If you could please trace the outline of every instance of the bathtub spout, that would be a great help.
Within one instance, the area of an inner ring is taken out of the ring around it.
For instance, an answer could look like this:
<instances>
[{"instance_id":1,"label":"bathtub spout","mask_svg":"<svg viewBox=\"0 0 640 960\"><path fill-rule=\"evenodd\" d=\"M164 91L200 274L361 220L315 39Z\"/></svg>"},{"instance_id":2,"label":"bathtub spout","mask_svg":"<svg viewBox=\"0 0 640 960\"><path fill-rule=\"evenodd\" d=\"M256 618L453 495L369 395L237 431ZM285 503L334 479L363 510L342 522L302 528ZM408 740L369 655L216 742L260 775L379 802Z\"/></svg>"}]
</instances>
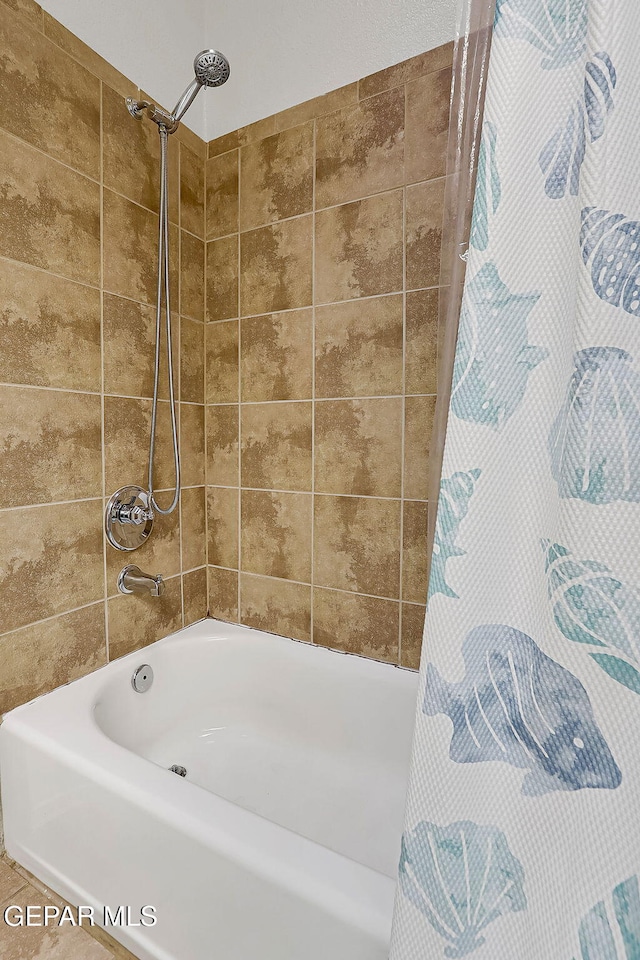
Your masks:
<instances>
[{"instance_id":1,"label":"bathtub spout","mask_svg":"<svg viewBox=\"0 0 640 960\"><path fill-rule=\"evenodd\" d=\"M165 587L162 576L159 575L155 576L143 572L135 565L127 565L120 572L117 583L119 591L124 594L145 593L157 597L163 594Z\"/></svg>"}]
</instances>

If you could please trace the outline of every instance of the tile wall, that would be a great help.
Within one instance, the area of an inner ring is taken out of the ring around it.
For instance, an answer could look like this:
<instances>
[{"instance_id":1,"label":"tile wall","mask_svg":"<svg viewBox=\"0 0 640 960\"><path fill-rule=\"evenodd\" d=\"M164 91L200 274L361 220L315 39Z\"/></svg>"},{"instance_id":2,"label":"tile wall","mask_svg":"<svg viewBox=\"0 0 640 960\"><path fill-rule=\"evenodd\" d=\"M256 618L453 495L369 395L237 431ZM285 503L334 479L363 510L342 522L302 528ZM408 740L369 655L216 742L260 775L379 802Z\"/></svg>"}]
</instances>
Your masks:
<instances>
[{"instance_id":1,"label":"tile wall","mask_svg":"<svg viewBox=\"0 0 640 960\"><path fill-rule=\"evenodd\" d=\"M105 547L101 526L105 498L126 482L145 484L152 386L157 215L158 135L152 123L135 124L126 111L123 97L137 94L137 88L30 0L0 3L0 423L0 713L206 614L204 427L204 204L205 144L184 128L170 143L170 181L175 323L184 489L180 513L157 521L152 541L133 556ZM117 595L116 575L131 560L166 577L166 593L161 600ZM166 399L162 402L157 485L166 489L173 482Z\"/></svg>"},{"instance_id":2,"label":"tile wall","mask_svg":"<svg viewBox=\"0 0 640 960\"><path fill-rule=\"evenodd\" d=\"M301 639L413 667L418 665L427 587L426 548L429 443L436 393L437 327L452 50L449 44L209 143L206 167L206 439L207 537L210 614Z\"/></svg>"}]
</instances>

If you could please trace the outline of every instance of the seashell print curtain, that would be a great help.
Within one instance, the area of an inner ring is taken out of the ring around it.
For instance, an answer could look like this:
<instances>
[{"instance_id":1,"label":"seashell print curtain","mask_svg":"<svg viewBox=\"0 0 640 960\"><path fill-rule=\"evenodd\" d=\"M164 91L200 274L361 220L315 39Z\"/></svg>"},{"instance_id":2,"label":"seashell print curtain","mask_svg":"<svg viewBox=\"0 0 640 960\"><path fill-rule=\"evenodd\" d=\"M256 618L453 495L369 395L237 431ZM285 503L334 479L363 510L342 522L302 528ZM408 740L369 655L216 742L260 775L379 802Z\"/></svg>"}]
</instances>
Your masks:
<instances>
[{"instance_id":1,"label":"seashell print curtain","mask_svg":"<svg viewBox=\"0 0 640 960\"><path fill-rule=\"evenodd\" d=\"M464 957L488 960L640 960L640 285L640 14L637 0L496 0L473 211L461 307L449 321L444 337L456 338L436 520L414 744L390 960L434 960ZM488 0L465 0L467 25L494 13Z\"/></svg>"}]
</instances>

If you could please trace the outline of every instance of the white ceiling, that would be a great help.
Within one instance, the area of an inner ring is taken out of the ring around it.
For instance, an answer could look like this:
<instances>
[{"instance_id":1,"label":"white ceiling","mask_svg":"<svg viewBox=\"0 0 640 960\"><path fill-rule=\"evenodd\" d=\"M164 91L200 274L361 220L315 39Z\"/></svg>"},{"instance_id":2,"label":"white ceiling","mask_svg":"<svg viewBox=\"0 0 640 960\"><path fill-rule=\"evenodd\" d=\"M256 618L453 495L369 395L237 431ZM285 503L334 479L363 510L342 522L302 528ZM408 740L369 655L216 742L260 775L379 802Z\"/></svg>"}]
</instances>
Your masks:
<instances>
[{"instance_id":1,"label":"white ceiling","mask_svg":"<svg viewBox=\"0 0 640 960\"><path fill-rule=\"evenodd\" d=\"M202 91L183 122L204 139L209 140L448 41L453 37L457 0L278 0L109 0L43 0L44 8L129 78L170 110L193 75L191 66L194 55L206 46L220 49L231 62L231 76L225 87Z\"/></svg>"}]
</instances>

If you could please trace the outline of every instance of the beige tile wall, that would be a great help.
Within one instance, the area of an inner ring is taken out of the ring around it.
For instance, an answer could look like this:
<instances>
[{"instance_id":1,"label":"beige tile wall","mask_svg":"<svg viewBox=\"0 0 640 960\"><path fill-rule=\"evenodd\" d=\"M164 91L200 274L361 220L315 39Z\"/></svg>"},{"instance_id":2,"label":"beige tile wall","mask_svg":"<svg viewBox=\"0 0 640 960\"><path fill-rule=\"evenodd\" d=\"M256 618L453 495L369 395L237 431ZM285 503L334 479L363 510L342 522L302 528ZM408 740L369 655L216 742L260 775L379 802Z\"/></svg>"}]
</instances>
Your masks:
<instances>
[{"instance_id":1,"label":"beige tile wall","mask_svg":"<svg viewBox=\"0 0 640 960\"><path fill-rule=\"evenodd\" d=\"M426 542L429 438L435 402L438 301L452 50L450 44L211 142L206 163L206 428L207 534L210 614L287 635L413 667L418 663L427 586Z\"/></svg>"},{"instance_id":2,"label":"beige tile wall","mask_svg":"<svg viewBox=\"0 0 640 960\"><path fill-rule=\"evenodd\" d=\"M158 135L153 123L136 124L127 114L122 97L137 93L136 87L30 0L0 2L0 571L0 713L206 614L206 572L204 451L204 143L184 128L170 143L170 184L176 350L180 395L180 424L185 488L179 514L157 520L153 539L137 554L125 555L105 546L101 529L104 499L125 482L145 483L152 387L158 180ZM161 601L121 596L116 591L116 573L130 559L167 578L167 591ZM172 482L166 381L163 385L157 483L166 489Z\"/></svg>"}]
</instances>

